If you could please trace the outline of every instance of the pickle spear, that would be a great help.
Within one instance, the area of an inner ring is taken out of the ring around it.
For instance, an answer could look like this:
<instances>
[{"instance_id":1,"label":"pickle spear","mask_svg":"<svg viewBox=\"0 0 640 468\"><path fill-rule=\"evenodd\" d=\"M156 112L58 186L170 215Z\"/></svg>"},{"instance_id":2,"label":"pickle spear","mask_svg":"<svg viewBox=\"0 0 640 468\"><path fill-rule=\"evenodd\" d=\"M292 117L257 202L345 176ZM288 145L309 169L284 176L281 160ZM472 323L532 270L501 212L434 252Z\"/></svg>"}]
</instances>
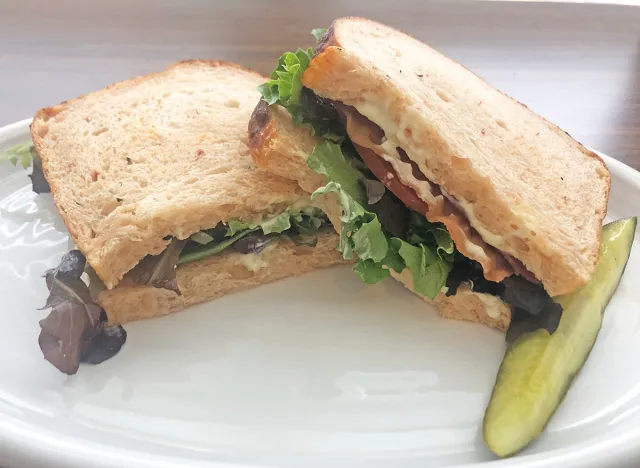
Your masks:
<instances>
[{"instance_id":1,"label":"pickle spear","mask_svg":"<svg viewBox=\"0 0 640 468\"><path fill-rule=\"evenodd\" d=\"M499 457L505 457L515 454L539 436L563 399L572 381L585 362L595 342L602 323L603 314L620 281L629 257L635 234L637 219L633 217L612 222L603 227L599 261L592 280L573 293L553 298L563 306L562 316L556 331L551 335L545 329L539 329L521 336L508 348L498 373L491 398L484 417L483 428L483 438L488 447Z\"/></svg>"}]
</instances>

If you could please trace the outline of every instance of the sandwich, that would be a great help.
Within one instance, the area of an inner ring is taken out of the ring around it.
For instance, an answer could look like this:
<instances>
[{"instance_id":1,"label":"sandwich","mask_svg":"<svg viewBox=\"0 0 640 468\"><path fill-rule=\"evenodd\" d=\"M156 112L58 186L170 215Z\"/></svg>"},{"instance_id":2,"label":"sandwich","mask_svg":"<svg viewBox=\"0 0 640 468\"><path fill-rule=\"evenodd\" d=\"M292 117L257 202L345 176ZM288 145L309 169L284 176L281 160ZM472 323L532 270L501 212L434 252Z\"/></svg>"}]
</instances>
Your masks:
<instances>
[{"instance_id":1,"label":"sandwich","mask_svg":"<svg viewBox=\"0 0 640 468\"><path fill-rule=\"evenodd\" d=\"M493 87L472 72L418 40L392 28L366 19L349 17L336 19L328 30L313 30L318 46L283 54L269 80L259 87L263 97L254 110L248 129L253 159L261 169L297 181L325 211L340 235L339 248L345 259L356 261L354 271L367 283L375 283L391 275L422 298L438 306L445 317L479 322L507 332L509 343L525 331L541 327L552 333L559 323L563 307L553 298L575 291L591 279L598 261L602 222L606 214L611 179L604 161L556 126Z\"/></svg>"},{"instance_id":2,"label":"sandwich","mask_svg":"<svg viewBox=\"0 0 640 468\"><path fill-rule=\"evenodd\" d=\"M622 278L637 230L636 216L602 225L609 197L610 175L604 162L566 133L430 47L396 29L361 18L339 18L326 30L314 30L318 47L283 54L269 79L231 63L183 61L160 73L135 78L38 112L31 126L33 144L20 145L0 157L35 169L31 175L34 192L49 191L76 247L66 254L58 266L44 273L51 313L42 321L39 342L45 358L66 374L76 373L80 362L99 363L117 354L127 338L122 323L166 314L236 291L332 265L352 263L354 272L367 284L393 277L427 302L436 305L444 317L481 323L505 332L508 345L483 421L483 439L498 457L512 456L543 431L593 347L607 306Z\"/></svg>"},{"instance_id":3,"label":"sandwich","mask_svg":"<svg viewBox=\"0 0 640 468\"><path fill-rule=\"evenodd\" d=\"M157 317L248 288L345 262L335 248L338 239L326 215L294 181L257 170L249 152L246 125L260 95L256 89L266 78L231 62L183 61L161 72L125 81L37 112L31 126L35 190L44 191L48 189L76 247L64 256L59 266L44 274L50 293L46 306L52 312L41 322L40 345L46 359L68 375L77 372L80 362L98 363L116 354L127 337L120 325L133 320Z\"/></svg>"}]
</instances>

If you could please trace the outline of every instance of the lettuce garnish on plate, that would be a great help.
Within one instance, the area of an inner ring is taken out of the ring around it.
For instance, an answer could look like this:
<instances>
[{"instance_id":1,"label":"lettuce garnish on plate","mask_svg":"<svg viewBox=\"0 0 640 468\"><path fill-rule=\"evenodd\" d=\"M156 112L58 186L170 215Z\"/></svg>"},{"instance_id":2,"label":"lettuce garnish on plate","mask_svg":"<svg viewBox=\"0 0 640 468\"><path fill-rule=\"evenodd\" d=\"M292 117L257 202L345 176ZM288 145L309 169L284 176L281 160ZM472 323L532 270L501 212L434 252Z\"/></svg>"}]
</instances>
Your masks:
<instances>
[{"instance_id":1,"label":"lettuce garnish on plate","mask_svg":"<svg viewBox=\"0 0 640 468\"><path fill-rule=\"evenodd\" d=\"M43 174L41 161L36 151L32 141L18 144L10 148L4 152L0 153L0 165L4 161L8 161L14 166L20 164L23 169L27 169L33 165L32 173L29 176L32 183L32 190L38 194L50 192L50 188Z\"/></svg>"}]
</instances>

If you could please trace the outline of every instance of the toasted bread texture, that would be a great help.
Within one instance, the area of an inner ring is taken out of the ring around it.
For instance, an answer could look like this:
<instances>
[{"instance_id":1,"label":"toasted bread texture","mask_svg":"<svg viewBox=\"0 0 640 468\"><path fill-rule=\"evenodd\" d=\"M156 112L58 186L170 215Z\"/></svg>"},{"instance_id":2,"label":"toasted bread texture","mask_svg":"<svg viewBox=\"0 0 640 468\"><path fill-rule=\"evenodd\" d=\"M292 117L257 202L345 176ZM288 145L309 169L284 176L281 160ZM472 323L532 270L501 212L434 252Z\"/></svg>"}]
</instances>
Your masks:
<instances>
[{"instance_id":1,"label":"toasted bread texture","mask_svg":"<svg viewBox=\"0 0 640 468\"><path fill-rule=\"evenodd\" d=\"M316 173L307 166L306 161L311 154L314 148L321 140L314 136L304 128L295 125L288 111L282 107L277 105L269 106L262 98L256 106L249 121L249 145L253 159L258 167L264 171L296 181L302 189L309 193L313 193L317 189L326 185L328 181L326 176ZM332 193L318 197L312 202L325 212L334 226L339 226L341 211L336 194Z\"/></svg>"},{"instance_id":2,"label":"toasted bread texture","mask_svg":"<svg viewBox=\"0 0 640 468\"><path fill-rule=\"evenodd\" d=\"M489 294L473 292L469 286L464 284L460 286L454 295L447 296L441 292L432 300L415 292L413 286L413 280L409 271L406 269L399 274L392 270L391 275L409 289L429 304L436 305L439 310L440 316L450 319L482 323L490 327L503 331L508 329L511 319L511 308L498 297Z\"/></svg>"},{"instance_id":3,"label":"toasted bread texture","mask_svg":"<svg viewBox=\"0 0 640 468\"><path fill-rule=\"evenodd\" d=\"M298 246L288 240L281 238L273 248L268 248L260 254L251 254L247 255L236 252L225 252L200 261L187 264L177 269L178 286L181 292L180 296L171 291L148 286L128 287L123 286L101 292L97 300L107 313L109 323L113 324L157 317L182 310L190 306L292 276L300 275L321 268L347 263L336 249L337 236L332 232L320 234L316 247Z\"/></svg>"},{"instance_id":4,"label":"toasted bread texture","mask_svg":"<svg viewBox=\"0 0 640 468\"><path fill-rule=\"evenodd\" d=\"M437 184L457 202L473 226L487 243L519 259L542 283L551 296L569 293L587 282L592 276L598 259L601 225L606 213L610 186L610 175L603 161L559 128L493 87L464 67L410 36L384 25L362 18L340 18L331 25L303 77L303 84L321 96L353 106L363 115L383 129L386 137L385 156L393 158L397 148L402 148L427 179Z\"/></svg>"},{"instance_id":5,"label":"toasted bread texture","mask_svg":"<svg viewBox=\"0 0 640 468\"><path fill-rule=\"evenodd\" d=\"M306 191L311 192L326 184L326 178L316 173L306 165L306 160L313 148L320 140L312 135L304 128L296 127L287 111L277 105L269 106L262 100L254 111L249 127L251 152L258 167L268 172L297 180ZM392 273L395 278L428 303L438 307L440 315L447 318L481 323L503 331L508 328L511 318L510 307L495 296L472 292L463 284L455 295L447 296L441 293L432 301L413 290L413 281L407 269L400 274ZM327 214L335 227L339 228L341 209L335 194L330 194L314 200Z\"/></svg>"},{"instance_id":6,"label":"toasted bread texture","mask_svg":"<svg viewBox=\"0 0 640 468\"><path fill-rule=\"evenodd\" d=\"M84 96L38 111L31 126L32 136L56 205L74 241L108 288L116 286L123 275L147 255L157 255L165 249L171 236L183 239L200 230L214 227L218 222L233 219L253 220L271 212L276 213L291 205L308 202L308 196L295 182L256 170L249 152L246 125L260 96L256 88L265 79L258 74L234 64L209 61L183 61L164 71L121 82Z\"/></svg>"},{"instance_id":7,"label":"toasted bread texture","mask_svg":"<svg viewBox=\"0 0 640 468\"><path fill-rule=\"evenodd\" d=\"M256 165L262 169L297 182L306 192L312 192L327 184L326 176L316 173L308 168L306 161L320 140L304 129L295 125L288 111L279 105L269 106L265 100L261 99L256 106L249 122L249 140L251 152Z\"/></svg>"}]
</instances>

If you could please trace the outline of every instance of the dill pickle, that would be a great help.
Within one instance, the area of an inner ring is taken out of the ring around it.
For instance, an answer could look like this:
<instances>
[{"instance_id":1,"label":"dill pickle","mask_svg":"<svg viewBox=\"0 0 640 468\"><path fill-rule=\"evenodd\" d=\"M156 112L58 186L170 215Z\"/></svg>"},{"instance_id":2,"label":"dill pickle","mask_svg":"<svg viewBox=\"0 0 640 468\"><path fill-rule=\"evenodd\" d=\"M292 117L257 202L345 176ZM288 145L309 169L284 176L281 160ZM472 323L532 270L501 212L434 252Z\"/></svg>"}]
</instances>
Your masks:
<instances>
[{"instance_id":1,"label":"dill pickle","mask_svg":"<svg viewBox=\"0 0 640 468\"><path fill-rule=\"evenodd\" d=\"M515 454L539 436L562 401L574 378L585 362L595 342L601 326L604 312L620 281L629 257L635 234L637 217L612 222L603 227L599 260L592 278L587 284L570 294L553 298L563 306L563 312L557 329L551 336L544 328L523 334L507 350L497 375L491 398L485 413L483 424L483 438L488 447L499 457L505 457Z\"/></svg>"}]
</instances>

